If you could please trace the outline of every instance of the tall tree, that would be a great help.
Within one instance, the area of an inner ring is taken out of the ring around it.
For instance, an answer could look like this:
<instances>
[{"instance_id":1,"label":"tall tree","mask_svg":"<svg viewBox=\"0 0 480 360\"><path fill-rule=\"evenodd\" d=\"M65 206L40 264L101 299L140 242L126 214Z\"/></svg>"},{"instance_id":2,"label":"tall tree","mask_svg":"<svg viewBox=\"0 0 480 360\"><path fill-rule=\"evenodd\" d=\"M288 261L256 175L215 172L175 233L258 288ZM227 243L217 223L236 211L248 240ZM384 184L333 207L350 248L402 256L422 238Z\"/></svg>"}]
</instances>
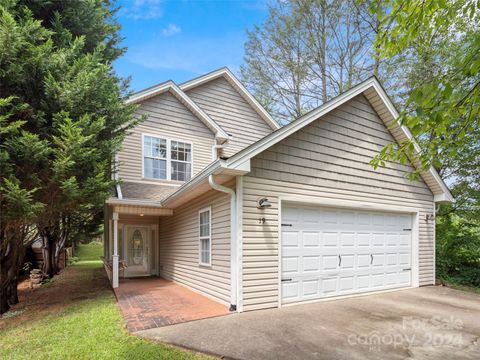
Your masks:
<instances>
[{"instance_id":1,"label":"tall tree","mask_svg":"<svg viewBox=\"0 0 480 360\"><path fill-rule=\"evenodd\" d=\"M372 75L379 63L374 56L374 35L371 31L371 25L366 21L371 19L366 6L358 6L354 0L290 0L277 2L269 6L269 15L265 23L248 32L248 40L245 46L245 63L241 69L242 78L260 100L267 104L274 115L282 122L289 122L322 103L344 91L357 82Z\"/></svg>"},{"instance_id":2,"label":"tall tree","mask_svg":"<svg viewBox=\"0 0 480 360\"><path fill-rule=\"evenodd\" d=\"M300 17L292 16L291 5L287 3L280 3L275 7L270 7L267 20L261 27L257 26L251 31L247 32L248 40L245 46L245 57L246 65L242 67L242 77L245 82L250 85L261 101L282 121L299 116L317 103L316 98L310 91L310 75L308 68L304 38L307 36L301 24Z\"/></svg>"},{"instance_id":3,"label":"tall tree","mask_svg":"<svg viewBox=\"0 0 480 360\"><path fill-rule=\"evenodd\" d=\"M12 130L2 136L1 152L2 168L0 179L0 198L2 209L13 210L1 214L2 226L0 250L7 254L18 254L16 261L11 261L10 255L0 257L2 273L1 285L6 284L10 290L16 282L15 276L4 283L4 274L14 273L24 258L19 246L12 251L12 244L27 244L31 239L31 229L34 224L44 244L45 272L51 277L57 272L58 258L66 243L82 233L93 228L83 225L89 221L100 223L103 204L113 184L111 177L111 160L128 130L137 123L132 117L134 108L124 103L125 83L114 74L111 63L123 50L117 47L118 25L112 21L113 12L109 1L90 1L52 2L12 1L0 6L0 98L6 106L1 107L2 125ZM8 292L2 290L2 304ZM13 303L16 299L10 298L6 303ZM18 240L10 241L15 235Z\"/></svg>"}]
</instances>

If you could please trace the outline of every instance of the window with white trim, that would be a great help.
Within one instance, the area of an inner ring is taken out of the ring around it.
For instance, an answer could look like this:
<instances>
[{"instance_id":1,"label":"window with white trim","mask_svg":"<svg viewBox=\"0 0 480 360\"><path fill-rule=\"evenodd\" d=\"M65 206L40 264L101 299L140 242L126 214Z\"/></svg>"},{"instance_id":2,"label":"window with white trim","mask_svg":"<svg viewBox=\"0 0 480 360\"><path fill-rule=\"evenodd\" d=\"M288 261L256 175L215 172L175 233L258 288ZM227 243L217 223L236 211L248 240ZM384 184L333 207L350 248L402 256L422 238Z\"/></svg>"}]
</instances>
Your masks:
<instances>
[{"instance_id":1,"label":"window with white trim","mask_svg":"<svg viewBox=\"0 0 480 360\"><path fill-rule=\"evenodd\" d=\"M147 178L164 180L187 181L191 178L192 166L192 144L187 142L180 141L148 135L143 135L143 176Z\"/></svg>"},{"instance_id":2,"label":"window with white trim","mask_svg":"<svg viewBox=\"0 0 480 360\"><path fill-rule=\"evenodd\" d=\"M199 211L199 261L200 265L211 265L211 208L207 208Z\"/></svg>"}]
</instances>

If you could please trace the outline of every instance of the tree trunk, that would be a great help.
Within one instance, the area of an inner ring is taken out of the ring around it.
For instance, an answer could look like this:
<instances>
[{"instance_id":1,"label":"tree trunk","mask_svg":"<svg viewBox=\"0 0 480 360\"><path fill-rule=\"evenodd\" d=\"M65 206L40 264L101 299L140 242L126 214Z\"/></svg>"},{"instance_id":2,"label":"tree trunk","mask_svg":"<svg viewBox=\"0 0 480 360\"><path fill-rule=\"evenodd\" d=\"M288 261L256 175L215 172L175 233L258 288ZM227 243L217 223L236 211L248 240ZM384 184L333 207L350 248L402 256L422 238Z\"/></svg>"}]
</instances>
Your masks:
<instances>
[{"instance_id":1,"label":"tree trunk","mask_svg":"<svg viewBox=\"0 0 480 360\"><path fill-rule=\"evenodd\" d=\"M55 237L53 232L50 228L46 227L40 231L40 234L42 241L43 263L42 270L50 279L57 273L55 263Z\"/></svg>"},{"instance_id":2,"label":"tree trunk","mask_svg":"<svg viewBox=\"0 0 480 360\"><path fill-rule=\"evenodd\" d=\"M18 269L17 265L20 253L10 246L9 249L14 251L7 251L6 255L0 259L0 313L4 313L9 309L11 305L14 305L18 303L17 283L18 277Z\"/></svg>"},{"instance_id":3,"label":"tree trunk","mask_svg":"<svg viewBox=\"0 0 480 360\"><path fill-rule=\"evenodd\" d=\"M322 103L326 103L328 99L327 94L327 66L326 61L327 53L326 55L327 50L327 46L326 13L327 9L325 3L322 3L321 27L322 31L321 42L321 65L322 63L321 71L322 93Z\"/></svg>"},{"instance_id":4,"label":"tree trunk","mask_svg":"<svg viewBox=\"0 0 480 360\"><path fill-rule=\"evenodd\" d=\"M10 309L10 304L9 306L7 298L6 293L6 289L3 288L3 286L0 286L0 314L2 314L6 312Z\"/></svg>"}]
</instances>

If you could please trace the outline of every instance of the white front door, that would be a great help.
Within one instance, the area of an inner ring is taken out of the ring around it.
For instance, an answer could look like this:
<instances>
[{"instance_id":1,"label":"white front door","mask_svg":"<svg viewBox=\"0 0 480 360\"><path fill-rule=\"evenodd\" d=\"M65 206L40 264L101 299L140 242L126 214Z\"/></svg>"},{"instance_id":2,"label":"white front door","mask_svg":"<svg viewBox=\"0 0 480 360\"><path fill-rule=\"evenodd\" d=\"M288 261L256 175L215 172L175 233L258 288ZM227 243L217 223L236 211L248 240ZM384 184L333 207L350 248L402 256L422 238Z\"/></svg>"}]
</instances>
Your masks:
<instances>
[{"instance_id":1,"label":"white front door","mask_svg":"<svg viewBox=\"0 0 480 360\"><path fill-rule=\"evenodd\" d=\"M342 209L338 208L316 207L287 205L282 209L281 282L282 303L291 303L321 298L410 286L411 282L411 237L412 217L407 214Z\"/></svg>"},{"instance_id":2,"label":"white front door","mask_svg":"<svg viewBox=\"0 0 480 360\"><path fill-rule=\"evenodd\" d=\"M126 235L124 241L124 256L127 266L125 273L125 277L142 276L146 276L150 275L149 258L149 236L150 228L147 226L140 226L126 225L125 228Z\"/></svg>"}]
</instances>

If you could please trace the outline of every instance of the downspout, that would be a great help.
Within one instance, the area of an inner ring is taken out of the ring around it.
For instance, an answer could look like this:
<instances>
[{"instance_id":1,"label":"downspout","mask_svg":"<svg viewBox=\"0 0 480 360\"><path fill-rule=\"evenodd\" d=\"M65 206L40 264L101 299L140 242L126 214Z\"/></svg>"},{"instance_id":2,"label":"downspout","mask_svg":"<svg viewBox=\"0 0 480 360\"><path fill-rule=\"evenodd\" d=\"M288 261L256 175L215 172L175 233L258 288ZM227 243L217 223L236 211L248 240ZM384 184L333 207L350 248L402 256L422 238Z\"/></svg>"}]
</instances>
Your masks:
<instances>
[{"instance_id":1,"label":"downspout","mask_svg":"<svg viewBox=\"0 0 480 360\"><path fill-rule=\"evenodd\" d=\"M231 290L230 301L230 311L237 311L237 282L238 278L237 269L237 236L236 238L237 230L236 201L236 192L232 189L219 184L216 182L213 174L211 174L208 179L210 187L215 190L226 193L230 195L230 225L231 223L230 230L230 286Z\"/></svg>"},{"instance_id":2,"label":"downspout","mask_svg":"<svg viewBox=\"0 0 480 360\"><path fill-rule=\"evenodd\" d=\"M116 187L117 197L120 201L123 197L120 185L118 182L119 178L118 169L118 154L115 154L114 156L112 176L113 180L114 180L117 182Z\"/></svg>"}]
</instances>

